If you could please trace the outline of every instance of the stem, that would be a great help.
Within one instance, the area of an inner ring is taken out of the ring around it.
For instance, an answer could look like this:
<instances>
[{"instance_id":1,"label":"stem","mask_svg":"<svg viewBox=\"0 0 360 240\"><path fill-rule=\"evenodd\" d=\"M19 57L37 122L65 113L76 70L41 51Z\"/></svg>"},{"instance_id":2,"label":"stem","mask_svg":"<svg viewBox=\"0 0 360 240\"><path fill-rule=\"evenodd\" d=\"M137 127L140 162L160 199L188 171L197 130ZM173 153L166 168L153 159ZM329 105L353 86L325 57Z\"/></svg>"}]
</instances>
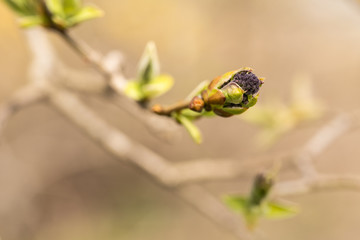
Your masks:
<instances>
[{"instance_id":1,"label":"stem","mask_svg":"<svg viewBox=\"0 0 360 240\"><path fill-rule=\"evenodd\" d=\"M152 107L152 111L158 115L171 116L171 113L176 112L181 110L186 109L189 107L190 101L183 101L176 103L172 105L165 107L158 104L157 104Z\"/></svg>"},{"instance_id":2,"label":"stem","mask_svg":"<svg viewBox=\"0 0 360 240\"><path fill-rule=\"evenodd\" d=\"M78 42L72 37L70 35L67 31L58 31L59 34L71 48L83 58L83 60L89 64L107 80L109 81L112 77L112 74L105 69L101 62L101 56L96 52L83 44L81 44Z\"/></svg>"}]
</instances>

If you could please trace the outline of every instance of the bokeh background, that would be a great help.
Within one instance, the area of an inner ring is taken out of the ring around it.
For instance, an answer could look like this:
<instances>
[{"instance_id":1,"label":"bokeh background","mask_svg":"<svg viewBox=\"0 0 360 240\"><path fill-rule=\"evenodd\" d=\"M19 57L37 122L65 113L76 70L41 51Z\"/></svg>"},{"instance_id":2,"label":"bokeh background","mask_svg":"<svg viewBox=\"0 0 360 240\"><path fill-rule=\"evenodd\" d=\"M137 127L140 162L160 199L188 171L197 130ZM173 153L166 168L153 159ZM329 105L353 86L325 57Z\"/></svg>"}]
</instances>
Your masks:
<instances>
[{"instance_id":1,"label":"bokeh background","mask_svg":"<svg viewBox=\"0 0 360 240\"><path fill-rule=\"evenodd\" d=\"M152 39L157 45L163 71L172 74L176 81L174 88L155 102L171 103L184 97L201 81L242 66L253 66L257 75L267 77L258 104L264 104L276 97L288 102L292 79L299 74L305 74L313 80L315 96L322 101L328 110L322 119L304 125L286 134L272 146L265 149L258 147L254 137L260 129L236 118L224 119L217 118L201 120L197 124L203 131L204 143L196 146L183 130L183 138L170 145L151 135L142 124L114 106L103 101L93 100L89 101L103 117L136 140L151 148L171 161L181 161L199 158L232 158L248 162L254 157L298 148L337 111L350 111L360 107L360 4L351 0L250 0L171 0L119 0L91 0L106 12L105 17L85 23L73 30L73 34L104 53L117 49L126 57L125 74L130 77L135 75L137 62L147 42ZM232 235L222 230L180 200L170 192L160 187L138 169L115 159L94 143L55 110L45 103L40 103L23 110L12 117L6 128L0 148L0 236L5 240L123 239L180 239L235 239ZM301 206L301 212L296 218L280 221L262 221L255 235L255 239L356 239L360 232L360 194L343 190L310 194L289 198ZM32 59L22 31L17 27L14 15L4 4L0 4L0 100L3 101L28 81L28 67ZM317 158L316 164L323 173L360 173L359 154L359 131L353 131L340 139ZM251 175L231 181L203 184L208 189L217 195L227 192L245 192L250 189ZM76 68L91 71L62 41L51 34L50 38L63 60ZM280 178L292 177L292 173L280 175Z\"/></svg>"}]
</instances>

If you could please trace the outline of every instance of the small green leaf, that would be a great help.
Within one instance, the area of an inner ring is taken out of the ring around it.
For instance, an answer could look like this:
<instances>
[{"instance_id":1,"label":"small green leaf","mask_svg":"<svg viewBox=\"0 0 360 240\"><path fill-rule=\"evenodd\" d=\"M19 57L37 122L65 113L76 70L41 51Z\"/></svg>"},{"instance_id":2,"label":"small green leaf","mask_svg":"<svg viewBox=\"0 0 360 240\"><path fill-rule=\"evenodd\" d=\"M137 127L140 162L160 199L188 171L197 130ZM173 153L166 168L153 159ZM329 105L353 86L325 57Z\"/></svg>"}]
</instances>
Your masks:
<instances>
[{"instance_id":1,"label":"small green leaf","mask_svg":"<svg viewBox=\"0 0 360 240\"><path fill-rule=\"evenodd\" d=\"M143 85L143 93L146 98L152 98L157 97L165 93L172 87L174 82L173 78L169 75L159 75L159 76L151 80L146 84Z\"/></svg>"},{"instance_id":2,"label":"small green leaf","mask_svg":"<svg viewBox=\"0 0 360 240\"><path fill-rule=\"evenodd\" d=\"M145 83L156 77L160 74L160 66L157 51L156 46L154 42L149 42L146 46L143 54L139 62L137 77L137 78L140 82Z\"/></svg>"},{"instance_id":3,"label":"small green leaf","mask_svg":"<svg viewBox=\"0 0 360 240\"><path fill-rule=\"evenodd\" d=\"M64 13L68 16L74 15L78 12L79 12L81 8L82 2L81 0L63 0L62 6L63 4L63 9Z\"/></svg>"},{"instance_id":4,"label":"small green leaf","mask_svg":"<svg viewBox=\"0 0 360 240\"><path fill-rule=\"evenodd\" d=\"M72 26L80 23L84 21L96 18L103 16L103 11L96 7L92 6L87 6L78 11L74 16L68 18L67 20L70 26Z\"/></svg>"},{"instance_id":5,"label":"small green leaf","mask_svg":"<svg viewBox=\"0 0 360 240\"><path fill-rule=\"evenodd\" d=\"M18 19L19 25L24 28L33 27L33 26L42 25L44 23L43 19L39 16L25 16Z\"/></svg>"},{"instance_id":6,"label":"small green leaf","mask_svg":"<svg viewBox=\"0 0 360 240\"><path fill-rule=\"evenodd\" d=\"M141 85L136 81L129 81L126 86L124 92L128 97L133 99L137 101L138 101L144 98L144 97L143 93L141 89Z\"/></svg>"},{"instance_id":7,"label":"small green leaf","mask_svg":"<svg viewBox=\"0 0 360 240\"><path fill-rule=\"evenodd\" d=\"M263 210L263 214L265 218L272 219L282 219L292 217L296 215L299 211L297 207L293 206L284 205L279 203L271 202L266 202L264 205Z\"/></svg>"},{"instance_id":8,"label":"small green leaf","mask_svg":"<svg viewBox=\"0 0 360 240\"><path fill-rule=\"evenodd\" d=\"M12 0L3 0L11 9L21 15L24 15L23 9L20 7L18 3Z\"/></svg>"},{"instance_id":9,"label":"small green leaf","mask_svg":"<svg viewBox=\"0 0 360 240\"><path fill-rule=\"evenodd\" d=\"M21 16L31 16L36 15L36 7L38 3L36 0L3 0L11 9Z\"/></svg>"},{"instance_id":10,"label":"small green leaf","mask_svg":"<svg viewBox=\"0 0 360 240\"><path fill-rule=\"evenodd\" d=\"M240 196L226 196L223 201L229 208L238 213L244 214L247 212L248 206L248 201L246 197Z\"/></svg>"},{"instance_id":11,"label":"small green leaf","mask_svg":"<svg viewBox=\"0 0 360 240\"><path fill-rule=\"evenodd\" d=\"M190 135L196 143L200 144L202 142L202 138L201 133L199 130L190 119L180 113L174 113L173 116L178 122L184 126L189 133Z\"/></svg>"},{"instance_id":12,"label":"small green leaf","mask_svg":"<svg viewBox=\"0 0 360 240\"><path fill-rule=\"evenodd\" d=\"M64 1L56 0L46 0L46 5L47 7L51 13L53 15L59 18L64 19L66 15L65 14L62 2Z\"/></svg>"}]
</instances>

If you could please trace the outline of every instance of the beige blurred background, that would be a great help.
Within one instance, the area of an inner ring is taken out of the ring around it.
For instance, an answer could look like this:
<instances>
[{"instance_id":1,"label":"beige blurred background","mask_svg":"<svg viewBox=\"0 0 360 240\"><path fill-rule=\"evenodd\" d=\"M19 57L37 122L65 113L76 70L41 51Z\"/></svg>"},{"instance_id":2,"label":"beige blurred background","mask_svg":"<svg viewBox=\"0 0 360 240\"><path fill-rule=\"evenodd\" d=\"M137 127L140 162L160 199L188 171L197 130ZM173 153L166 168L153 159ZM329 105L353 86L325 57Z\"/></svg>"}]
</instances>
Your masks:
<instances>
[{"instance_id":1,"label":"beige blurred background","mask_svg":"<svg viewBox=\"0 0 360 240\"><path fill-rule=\"evenodd\" d=\"M203 131L204 143L199 146L193 143L184 130L183 138L172 144L165 143L152 136L142 124L110 104L95 100L91 102L107 120L132 137L172 161L178 161L200 158L234 158L240 161L251 161L252 157L299 148L335 111L359 109L360 93L360 4L350 0L237 0L154 0L150 1L132 0L92 0L107 13L103 18L86 23L74 29L73 34L104 53L116 49L122 51L126 58L125 74L130 77L135 75L136 65L146 43L152 39L157 45L163 72L172 73L176 81L174 88L156 101L162 103L171 103L184 97L201 81L242 66L253 66L257 75L266 77L259 104L264 104L276 96L288 101L292 78L298 74L307 74L313 79L315 94L330 110L323 119L305 125L287 134L271 147L265 150L259 148L253 140L259 129L235 118L202 120L197 124ZM28 108L13 116L5 131L0 150L0 235L3 240L72 240L118 239L125 240L149 239L196 240L235 239L232 235L219 228L166 190L160 187L138 169L118 161L90 140L80 131L44 102ZM280 221L262 221L254 239L356 239L360 232L360 194L346 191L333 191L288 198L301 206L301 213L293 219ZM14 15L0 3L0 100L4 101L13 91L27 83L28 69L31 57L22 32L16 25ZM317 158L317 165L322 172L351 173L360 174L359 153L359 131L354 131L341 138ZM250 175L233 181L203 184L215 194L249 191ZM89 70L73 52L51 33L51 39L64 61L80 69ZM286 178L292 174L285 174L279 178Z\"/></svg>"}]
</instances>

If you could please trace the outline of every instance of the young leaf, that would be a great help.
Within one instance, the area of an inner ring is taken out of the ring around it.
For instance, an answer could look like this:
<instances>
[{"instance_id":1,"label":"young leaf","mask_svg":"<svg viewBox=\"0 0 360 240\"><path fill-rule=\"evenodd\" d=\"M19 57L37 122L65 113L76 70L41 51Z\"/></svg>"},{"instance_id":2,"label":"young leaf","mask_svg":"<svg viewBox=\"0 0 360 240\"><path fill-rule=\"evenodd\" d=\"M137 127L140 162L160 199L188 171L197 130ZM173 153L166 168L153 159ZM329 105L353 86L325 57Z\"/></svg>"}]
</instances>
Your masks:
<instances>
[{"instance_id":1,"label":"young leaf","mask_svg":"<svg viewBox=\"0 0 360 240\"><path fill-rule=\"evenodd\" d=\"M184 126L189 133L190 135L196 143L200 144L202 142L202 138L201 133L199 130L190 119L180 113L174 113L173 116L178 122Z\"/></svg>"},{"instance_id":2,"label":"young leaf","mask_svg":"<svg viewBox=\"0 0 360 240\"><path fill-rule=\"evenodd\" d=\"M58 0L46 0L46 5L49 10L54 17L57 17L63 20L66 16L64 11L62 1Z\"/></svg>"},{"instance_id":3,"label":"young leaf","mask_svg":"<svg viewBox=\"0 0 360 240\"><path fill-rule=\"evenodd\" d=\"M64 0L62 1L63 9L64 13L68 16L74 15L81 9L82 1L80 0Z\"/></svg>"},{"instance_id":4,"label":"young leaf","mask_svg":"<svg viewBox=\"0 0 360 240\"><path fill-rule=\"evenodd\" d=\"M143 85L143 94L148 98L152 98L157 97L165 93L172 87L174 82L173 78L169 75L159 75L159 76L151 80L146 84Z\"/></svg>"},{"instance_id":5,"label":"young leaf","mask_svg":"<svg viewBox=\"0 0 360 240\"><path fill-rule=\"evenodd\" d=\"M18 3L13 0L3 0L11 9L21 15L25 15L23 10L24 9L20 7Z\"/></svg>"},{"instance_id":6,"label":"young leaf","mask_svg":"<svg viewBox=\"0 0 360 240\"><path fill-rule=\"evenodd\" d=\"M137 78L140 82L145 83L156 77L160 74L160 66L158 57L155 43L153 42L149 42L146 46L143 54L140 60L138 69Z\"/></svg>"},{"instance_id":7,"label":"young leaf","mask_svg":"<svg viewBox=\"0 0 360 240\"><path fill-rule=\"evenodd\" d=\"M138 101L144 98L144 95L142 91L140 83L136 81L132 80L133 81L128 81L126 86L124 92L128 97L137 101Z\"/></svg>"},{"instance_id":8,"label":"young leaf","mask_svg":"<svg viewBox=\"0 0 360 240\"><path fill-rule=\"evenodd\" d=\"M284 205L279 203L273 202L266 202L264 205L263 210L263 214L265 218L272 219L280 219L287 218L295 216L298 212L299 211L297 207L293 206Z\"/></svg>"},{"instance_id":9,"label":"young leaf","mask_svg":"<svg viewBox=\"0 0 360 240\"><path fill-rule=\"evenodd\" d=\"M31 27L38 25L42 25L44 23L43 19L39 16L25 16L18 19L19 25L24 28Z\"/></svg>"},{"instance_id":10,"label":"young leaf","mask_svg":"<svg viewBox=\"0 0 360 240\"><path fill-rule=\"evenodd\" d=\"M11 9L21 16L33 16L37 14L36 9L37 4L38 4L37 0L3 0Z\"/></svg>"},{"instance_id":11,"label":"young leaf","mask_svg":"<svg viewBox=\"0 0 360 240\"><path fill-rule=\"evenodd\" d=\"M79 10L76 14L71 17L70 16L67 20L71 26L78 24L84 21L96 18L103 16L103 11L96 7L92 6L88 6Z\"/></svg>"},{"instance_id":12,"label":"young leaf","mask_svg":"<svg viewBox=\"0 0 360 240\"><path fill-rule=\"evenodd\" d=\"M229 208L238 213L245 214L247 214L246 213L248 209L248 201L246 197L240 196L226 196L223 201Z\"/></svg>"}]
</instances>

